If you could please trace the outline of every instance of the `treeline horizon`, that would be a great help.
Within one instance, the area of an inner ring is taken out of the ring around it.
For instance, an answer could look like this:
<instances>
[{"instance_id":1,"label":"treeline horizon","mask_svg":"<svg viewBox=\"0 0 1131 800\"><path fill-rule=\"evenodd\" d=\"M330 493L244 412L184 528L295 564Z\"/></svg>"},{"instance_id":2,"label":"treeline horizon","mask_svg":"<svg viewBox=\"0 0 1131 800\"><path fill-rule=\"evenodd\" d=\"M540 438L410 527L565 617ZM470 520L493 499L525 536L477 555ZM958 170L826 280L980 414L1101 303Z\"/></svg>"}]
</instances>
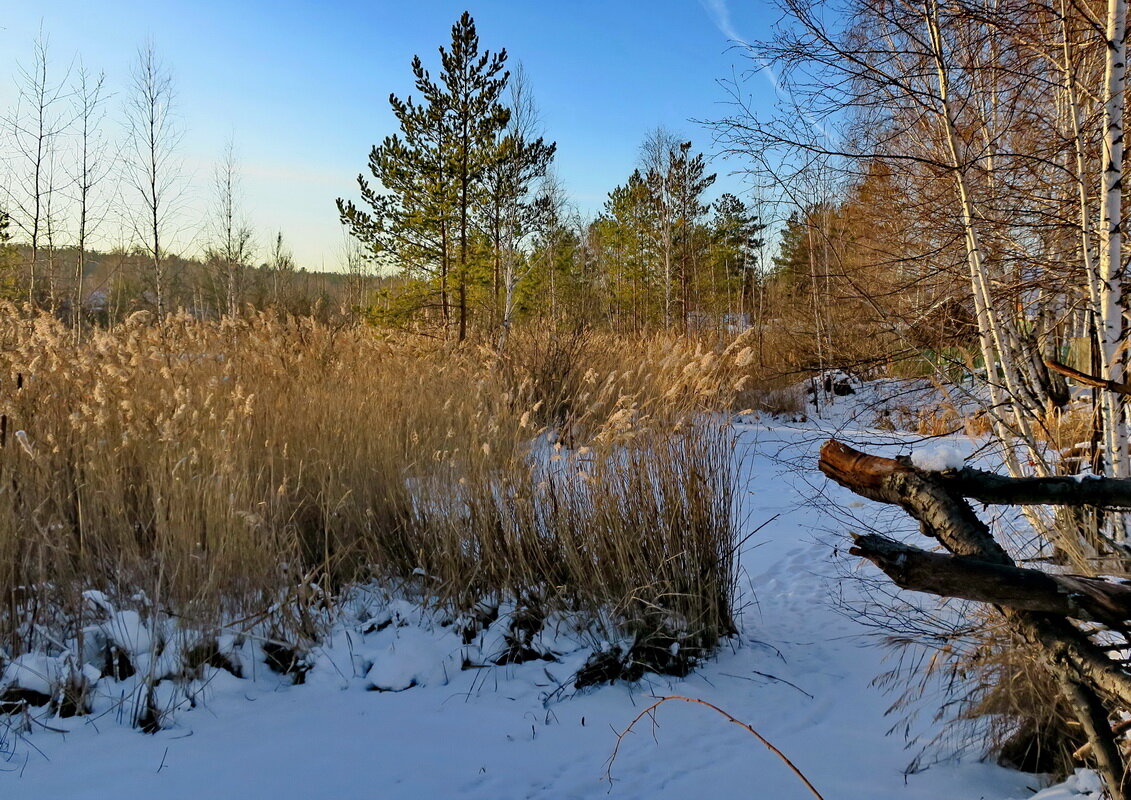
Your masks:
<instances>
[{"instance_id":1,"label":"treeline horizon","mask_svg":"<svg viewBox=\"0 0 1131 800\"><path fill-rule=\"evenodd\" d=\"M189 199L205 196L185 167L181 147L186 125L179 112L174 74L150 41L140 46L124 87L110 87L105 73L89 68L78 54L58 69L45 32L40 34L13 79L18 94L11 108L0 110L0 299L28 303L51 312L78 328L85 322L112 322L136 310L150 310L161 316L180 309L201 317L240 313L247 306L322 316L354 313L365 305L365 294L383 282L345 236L339 250L342 263L338 272L298 265L284 230L257 231L249 224L235 140L231 137L210 170L206 208L198 213L189 206Z\"/></svg>"},{"instance_id":2,"label":"treeline horizon","mask_svg":"<svg viewBox=\"0 0 1131 800\"><path fill-rule=\"evenodd\" d=\"M364 275L342 271L309 269L295 264L286 251L274 250L264 258L243 268L235 311L273 309L281 313L327 319L355 313L365 296L398 279L392 276ZM85 321L111 325L138 311L153 311L152 297L147 297L145 278L146 254L139 248L114 247L107 249L88 248L82 255L84 275L82 306ZM224 286L218 282L212 264L200 257L170 255L170 308L200 318L213 318L228 312ZM73 321L74 279L69 275L57 284L53 303L50 290L34 304L66 321ZM27 265L31 252L29 244L11 240L0 247L0 263L10 270L13 264ZM78 263L78 249L68 246L55 249L53 257L63 263ZM8 292L2 299L19 302L28 300L22 291Z\"/></svg>"},{"instance_id":3,"label":"treeline horizon","mask_svg":"<svg viewBox=\"0 0 1131 800\"><path fill-rule=\"evenodd\" d=\"M684 331L742 329L764 314L774 266L760 206L728 193L709 203L704 199L716 177L692 142L659 127L643 136L638 165L611 190L601 209L588 220L572 206L554 164L556 145L542 126L531 83L520 65L508 71L506 51L481 50L473 19L466 13L454 26L435 80L419 57L411 65L418 92L411 98L389 97L401 130L376 145L355 198L338 200L344 231L341 274L297 267L283 230L266 239L247 222L235 142L230 140L213 169L207 212L187 220L184 199L190 182L180 161L184 124L177 115L174 74L150 42L140 47L126 89L118 95L108 89L105 76L82 64L58 71L42 34L16 78L20 98L5 114L3 193L0 197L0 298L33 303L78 325L148 308L159 317L180 308L200 317L236 313L249 306L303 314L332 307L375 324L461 340L469 336L502 341L513 322L526 319L567 327L581 325L626 332L668 328Z\"/></svg>"}]
</instances>

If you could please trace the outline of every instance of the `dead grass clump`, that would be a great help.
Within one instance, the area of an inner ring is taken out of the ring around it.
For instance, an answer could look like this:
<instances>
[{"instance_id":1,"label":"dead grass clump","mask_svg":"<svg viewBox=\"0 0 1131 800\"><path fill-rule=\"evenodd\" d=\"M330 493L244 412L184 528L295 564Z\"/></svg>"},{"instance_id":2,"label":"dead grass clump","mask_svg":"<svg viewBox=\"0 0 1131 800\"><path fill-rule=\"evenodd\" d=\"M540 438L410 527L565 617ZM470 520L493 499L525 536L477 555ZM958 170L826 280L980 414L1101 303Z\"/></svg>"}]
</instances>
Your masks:
<instances>
[{"instance_id":1,"label":"dead grass clump","mask_svg":"<svg viewBox=\"0 0 1131 800\"><path fill-rule=\"evenodd\" d=\"M982 409L972 410L959 409L956 404L949 401L944 401L935 406L918 406L904 405L896 406L882 421L882 426L892 430L910 431L922 436L937 437L957 434L977 438L989 434L992 429L992 422L988 414Z\"/></svg>"},{"instance_id":2,"label":"dead grass clump","mask_svg":"<svg viewBox=\"0 0 1131 800\"><path fill-rule=\"evenodd\" d=\"M1062 691L1043 662L1043 657L1029 645L995 627L993 637L987 636L977 643L959 663L959 668L978 676L967 697L962 698L962 719L982 722L988 727L986 740L989 748L1003 765L1028 772L1053 774L1062 777L1070 775L1079 764L1072 755L1087 740L1071 710L1062 699Z\"/></svg>"},{"instance_id":3,"label":"dead grass clump","mask_svg":"<svg viewBox=\"0 0 1131 800\"><path fill-rule=\"evenodd\" d=\"M1087 740L1042 655L1029 644L1019 639L993 610L965 604L958 627L951 612L939 617L920 608L900 621L901 633L888 638L888 644L899 654L895 668L876 679L879 686L902 687L900 696L888 711L902 711L906 717L893 727L911 731L913 720L924 698L930 697L940 707L934 721L941 722L907 770L925 769L936 757L970 752L977 757L991 756L1010 768L1065 777L1081 764L1072 755Z\"/></svg>"},{"instance_id":4,"label":"dead grass clump","mask_svg":"<svg viewBox=\"0 0 1131 800\"><path fill-rule=\"evenodd\" d=\"M1074 474L1087 470L1097 470L1101 466L1097 463L1102 449L1094 409L1087 402L1077 401L1062 408L1050 409L1038 418L1034 427L1038 437L1049 444L1058 454L1057 470L1066 474Z\"/></svg>"},{"instance_id":5,"label":"dead grass clump","mask_svg":"<svg viewBox=\"0 0 1131 800\"><path fill-rule=\"evenodd\" d=\"M739 406L775 416L788 416L793 417L803 414L806 409L805 393L803 383L776 389L768 388L748 389L741 393L736 402Z\"/></svg>"},{"instance_id":6,"label":"dead grass clump","mask_svg":"<svg viewBox=\"0 0 1131 800\"><path fill-rule=\"evenodd\" d=\"M920 407L900 406L895 409L893 425L895 429L911 431L923 436L941 436L952 435L964 430L966 419L955 407L948 403L934 407Z\"/></svg>"},{"instance_id":7,"label":"dead grass clump","mask_svg":"<svg viewBox=\"0 0 1131 800\"><path fill-rule=\"evenodd\" d=\"M266 314L209 322L173 315L158 326L144 313L79 340L49 317L8 307L0 313L0 582L0 645L10 654L59 651L89 624L83 593L93 589L159 627L164 619L206 633L235 629L274 643L280 667L292 674L328 624L342 590L361 581L381 580L461 612L504 599L538 598L542 612L585 613L637 638L658 632L691 653L707 653L731 628L730 593L734 575L729 438L714 412L727 406L742 370L738 350L670 338L626 339L580 332L564 338L515 334L505 355ZM185 668L200 668L199 652Z\"/></svg>"}]
</instances>

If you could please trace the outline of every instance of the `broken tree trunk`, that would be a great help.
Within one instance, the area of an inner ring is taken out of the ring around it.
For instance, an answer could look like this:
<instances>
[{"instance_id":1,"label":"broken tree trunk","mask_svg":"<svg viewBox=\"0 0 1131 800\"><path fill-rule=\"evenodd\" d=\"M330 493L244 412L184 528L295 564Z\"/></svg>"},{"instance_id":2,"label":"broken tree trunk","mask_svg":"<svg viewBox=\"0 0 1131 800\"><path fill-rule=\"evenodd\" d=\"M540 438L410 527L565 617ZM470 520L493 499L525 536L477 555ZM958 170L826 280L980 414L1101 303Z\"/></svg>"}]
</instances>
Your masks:
<instances>
[{"instance_id":1,"label":"broken tree trunk","mask_svg":"<svg viewBox=\"0 0 1131 800\"><path fill-rule=\"evenodd\" d=\"M874 562L902 588L993 604L1017 634L1044 654L1046 665L1056 679L1088 737L1092 753L1114 800L1128 800L1123 787L1126 769L1112 733L1104 700L1121 709L1131 708L1131 674L1069 620L1097 621L1122 630L1131 610L1131 587L1094 578L1050 574L1018 567L964 497L987 498L986 502L1070 504L1060 479L1010 479L974 470L927 472L915 469L907 459L891 459L865 454L832 439L822 447L818 468L828 477L863 497L901 507L920 523L923 533L939 542L951 555L931 553L875 535L857 537L852 552ZM1087 479L1092 495L1107 505L1126 491L1123 480Z\"/></svg>"},{"instance_id":2,"label":"broken tree trunk","mask_svg":"<svg viewBox=\"0 0 1131 800\"><path fill-rule=\"evenodd\" d=\"M1131 586L1084 576L1050 574L1039 570L987 562L978 558L933 553L874 534L855 536L851 554L866 558L878 567L900 587L946 597L954 597L1018 609L1101 623L1120 629L1131 617Z\"/></svg>"},{"instance_id":3,"label":"broken tree trunk","mask_svg":"<svg viewBox=\"0 0 1131 800\"><path fill-rule=\"evenodd\" d=\"M1095 476L1058 476L1013 478L979 470L967 468L938 474L938 481L954 494L989 504L1022 505L1059 505L1131 509L1131 479L1108 479Z\"/></svg>"}]
</instances>

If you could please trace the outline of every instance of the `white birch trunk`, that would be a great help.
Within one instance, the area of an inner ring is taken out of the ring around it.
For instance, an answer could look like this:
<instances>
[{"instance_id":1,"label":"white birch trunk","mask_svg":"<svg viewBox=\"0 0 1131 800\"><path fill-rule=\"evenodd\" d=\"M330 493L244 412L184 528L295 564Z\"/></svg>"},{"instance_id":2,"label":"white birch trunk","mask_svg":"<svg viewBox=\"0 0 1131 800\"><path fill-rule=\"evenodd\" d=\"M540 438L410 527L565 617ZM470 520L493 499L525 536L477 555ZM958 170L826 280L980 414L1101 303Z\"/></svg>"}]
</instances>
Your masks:
<instances>
[{"instance_id":1,"label":"white birch trunk","mask_svg":"<svg viewBox=\"0 0 1131 800\"><path fill-rule=\"evenodd\" d=\"M1125 109L1126 71L1127 0L1109 0L1107 16L1102 156L1102 188L1099 236L1099 334L1103 377L1116 382L1124 381L1126 360L1123 344L1125 334L1123 289L1124 269L1122 254L1122 181L1124 166L1123 117ZM1127 429L1122 398L1111 392L1104 392L1105 442L1105 463L1111 477L1128 477L1128 452Z\"/></svg>"},{"instance_id":2,"label":"white birch trunk","mask_svg":"<svg viewBox=\"0 0 1131 800\"><path fill-rule=\"evenodd\" d=\"M1012 475L1022 475L1022 467L1011 444L1015 436L1021 437L1040 473L1046 471L1043 459L1035 443L1030 420L1022 405L1023 391L1007 336L995 311L991 291L991 283L979 239L971 194L967 183L957 136L957 125L950 94L949 78L944 57L944 45L939 22L937 2L930 0L925 17L935 67L939 105L939 115L953 172L962 225L978 331L979 347L985 367L987 387L990 394L989 414L997 437L1002 444L1007 466ZM1012 407L1012 428L1002 416L1000 409ZM997 372L1000 365L1004 379L1004 386L999 384Z\"/></svg>"},{"instance_id":3,"label":"white birch trunk","mask_svg":"<svg viewBox=\"0 0 1131 800\"><path fill-rule=\"evenodd\" d=\"M1102 318L1100 289L1101 277L1092 251L1095 246L1087 179L1090 173L1085 152L1080 95L1073 76L1069 33L1066 23L1068 11L1062 1L1062 67L1063 91L1071 131L1077 179L1077 199L1079 207L1080 245L1081 258L1086 278L1088 298L1093 319L1097 321ZM1105 392L1100 394L1100 413L1103 431L1119 431L1120 419L1117 405ZM1108 460L1109 442L1104 441L1104 460L1106 469L1110 471L1113 466ZM1105 358L1101 353L1100 358L1102 364Z\"/></svg>"}]
</instances>

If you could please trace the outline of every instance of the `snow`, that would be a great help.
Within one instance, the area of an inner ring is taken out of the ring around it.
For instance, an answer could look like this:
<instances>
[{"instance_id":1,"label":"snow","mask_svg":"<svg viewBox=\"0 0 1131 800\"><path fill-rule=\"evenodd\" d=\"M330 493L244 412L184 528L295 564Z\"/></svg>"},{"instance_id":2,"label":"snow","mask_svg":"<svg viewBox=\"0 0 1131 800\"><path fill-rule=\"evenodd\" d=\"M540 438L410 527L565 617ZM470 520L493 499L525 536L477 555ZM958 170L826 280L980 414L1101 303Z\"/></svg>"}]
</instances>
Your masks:
<instances>
[{"instance_id":1,"label":"snow","mask_svg":"<svg viewBox=\"0 0 1131 800\"><path fill-rule=\"evenodd\" d=\"M37 653L30 653L19 656L10 663L4 671L2 680L0 680L0 690L20 689L50 696L54 693L54 687L59 684L61 676L66 674L65 668L60 659Z\"/></svg>"},{"instance_id":2,"label":"snow","mask_svg":"<svg viewBox=\"0 0 1131 800\"><path fill-rule=\"evenodd\" d=\"M110 621L101 628L104 635L114 644L126 652L134 654L148 653L152 648L152 639L149 629L142 621L139 612L131 610L126 610L112 614Z\"/></svg>"},{"instance_id":3,"label":"snow","mask_svg":"<svg viewBox=\"0 0 1131 800\"><path fill-rule=\"evenodd\" d=\"M0 723L0 796L14 800L92 799L153 796L173 800L205 797L342 798L613 798L753 797L762 800L794 800L813 797L784 764L747 733L702 706L668 703L623 739L615 763L609 764L618 736L657 696L677 694L713 703L752 727L783 751L829 800L950 800L954 798L1069 800L1098 797L1094 774L1084 771L1041 793L1041 777L1019 773L979 760L977 750L912 773L907 768L916 751L907 748L898 719L885 713L894 699L874 682L889 666L872 630L843 610L865 590L844 575L873 569L846 555L846 512L862 525L881 524L895 535L915 535L915 525L824 480L814 469L818 447L832 433L876 452L907 452L909 437L854 426L849 397L840 397L825 418L794 424L751 416L737 425L740 538L761 526L741 550L739 633L711 660L683 679L650 675L640 682L574 690L571 679L592 651L595 641L561 622L549 626L532 646L557 658L496 667L492 659L505 648L510 607L466 645L454 625L405 601L359 596L322 646L309 655L313 666L302 686L268 671L250 644L220 643L245 664L245 679L208 667L192 702L169 687L162 690L168 728L146 736L121 723L123 684L103 678L92 716L50 720L26 733ZM158 636L143 619L107 607L103 634L134 652ZM927 465L961 465L959 440L944 454L933 444ZM919 725L930 729L935 708L926 701Z\"/></svg>"},{"instance_id":4,"label":"snow","mask_svg":"<svg viewBox=\"0 0 1131 800\"><path fill-rule=\"evenodd\" d=\"M930 472L936 472L962 468L965 461L965 456L958 448L944 443L936 442L929 445L914 449L911 454L911 462L918 469Z\"/></svg>"},{"instance_id":5,"label":"snow","mask_svg":"<svg viewBox=\"0 0 1131 800\"><path fill-rule=\"evenodd\" d=\"M1079 800L1084 797L1090 800L1101 800L1104 796L1102 789L1102 784L1097 774L1090 770L1078 769L1074 775L1070 777L1062 784L1044 790L1032 796L1031 800Z\"/></svg>"},{"instance_id":6,"label":"snow","mask_svg":"<svg viewBox=\"0 0 1131 800\"><path fill-rule=\"evenodd\" d=\"M401 691L416 686L443 685L447 683L449 675L459 670L461 666L462 641L452 634L438 636L416 627L388 628L392 641L374 653L371 659L362 659L371 662L365 678L368 687L381 691Z\"/></svg>"}]
</instances>

